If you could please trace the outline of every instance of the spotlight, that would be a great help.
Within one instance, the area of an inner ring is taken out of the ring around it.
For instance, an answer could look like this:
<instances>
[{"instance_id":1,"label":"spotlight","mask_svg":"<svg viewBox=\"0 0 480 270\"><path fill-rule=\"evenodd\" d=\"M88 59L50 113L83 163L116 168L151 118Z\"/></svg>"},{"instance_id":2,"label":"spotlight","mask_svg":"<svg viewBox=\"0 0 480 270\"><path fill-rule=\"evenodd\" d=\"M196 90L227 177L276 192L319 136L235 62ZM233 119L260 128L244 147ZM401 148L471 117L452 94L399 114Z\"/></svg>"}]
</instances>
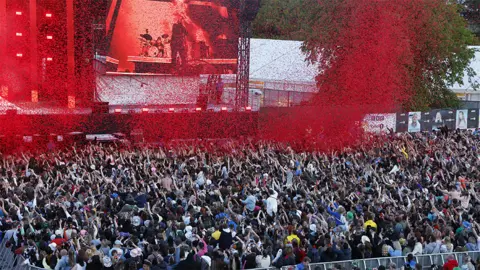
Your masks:
<instances>
[{"instance_id":1,"label":"spotlight","mask_svg":"<svg viewBox=\"0 0 480 270\"><path fill-rule=\"evenodd\" d=\"M16 11L16 15L22 15L22 12L20 11Z\"/></svg>"},{"instance_id":2,"label":"spotlight","mask_svg":"<svg viewBox=\"0 0 480 270\"><path fill-rule=\"evenodd\" d=\"M53 38L53 36L51 35L47 35L46 38L50 40L54 39Z\"/></svg>"},{"instance_id":3,"label":"spotlight","mask_svg":"<svg viewBox=\"0 0 480 270\"><path fill-rule=\"evenodd\" d=\"M53 61L53 58L51 57L47 57L46 60L49 61Z\"/></svg>"},{"instance_id":4,"label":"spotlight","mask_svg":"<svg viewBox=\"0 0 480 270\"><path fill-rule=\"evenodd\" d=\"M24 35L20 32L18 32L17 31L16 36L20 36L19 37Z\"/></svg>"},{"instance_id":5,"label":"spotlight","mask_svg":"<svg viewBox=\"0 0 480 270\"><path fill-rule=\"evenodd\" d=\"M197 107L196 110L198 112L202 111L202 108L201 107Z\"/></svg>"},{"instance_id":6,"label":"spotlight","mask_svg":"<svg viewBox=\"0 0 480 270\"><path fill-rule=\"evenodd\" d=\"M44 15L48 18L51 18L52 17L52 13L47 13Z\"/></svg>"},{"instance_id":7,"label":"spotlight","mask_svg":"<svg viewBox=\"0 0 480 270\"><path fill-rule=\"evenodd\" d=\"M173 108L169 108L168 111L170 112L174 112L176 110Z\"/></svg>"},{"instance_id":8,"label":"spotlight","mask_svg":"<svg viewBox=\"0 0 480 270\"><path fill-rule=\"evenodd\" d=\"M227 111L227 107L221 107L221 111Z\"/></svg>"},{"instance_id":9,"label":"spotlight","mask_svg":"<svg viewBox=\"0 0 480 270\"><path fill-rule=\"evenodd\" d=\"M247 111L251 111L253 109L249 106L244 109Z\"/></svg>"},{"instance_id":10,"label":"spotlight","mask_svg":"<svg viewBox=\"0 0 480 270\"><path fill-rule=\"evenodd\" d=\"M23 53L17 53L16 56L19 57L23 57Z\"/></svg>"},{"instance_id":11,"label":"spotlight","mask_svg":"<svg viewBox=\"0 0 480 270\"><path fill-rule=\"evenodd\" d=\"M147 108L142 108L142 112L144 113L148 113L149 111L149 109Z\"/></svg>"},{"instance_id":12,"label":"spotlight","mask_svg":"<svg viewBox=\"0 0 480 270\"><path fill-rule=\"evenodd\" d=\"M122 109L120 108L118 108L113 111L117 114L120 114L122 111Z\"/></svg>"}]
</instances>

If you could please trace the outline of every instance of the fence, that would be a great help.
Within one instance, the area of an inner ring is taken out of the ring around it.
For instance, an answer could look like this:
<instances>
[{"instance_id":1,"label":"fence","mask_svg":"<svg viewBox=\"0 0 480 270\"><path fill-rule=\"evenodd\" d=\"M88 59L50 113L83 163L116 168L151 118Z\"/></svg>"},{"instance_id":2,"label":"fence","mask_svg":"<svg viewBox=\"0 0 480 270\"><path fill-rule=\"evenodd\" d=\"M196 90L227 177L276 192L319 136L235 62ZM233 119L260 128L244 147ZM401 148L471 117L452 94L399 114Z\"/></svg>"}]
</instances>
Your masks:
<instances>
[{"instance_id":1,"label":"fence","mask_svg":"<svg viewBox=\"0 0 480 270\"><path fill-rule=\"evenodd\" d=\"M376 269L380 266L384 266L387 268L393 264L395 264L395 269L402 268L406 262L406 257L385 257L383 258L376 258L360 260L343 261L327 263L310 264L307 270L325 270L334 268L336 269L349 270L355 268L362 270ZM463 252L436 254L415 256L416 263L422 266L422 269L431 269L431 265L439 265L441 269L449 255L454 255L459 264L460 268L463 264L463 260L465 256L468 256L476 262L480 257L480 251L473 252ZM291 269L291 267L285 267L281 270L286 270Z\"/></svg>"}]
</instances>

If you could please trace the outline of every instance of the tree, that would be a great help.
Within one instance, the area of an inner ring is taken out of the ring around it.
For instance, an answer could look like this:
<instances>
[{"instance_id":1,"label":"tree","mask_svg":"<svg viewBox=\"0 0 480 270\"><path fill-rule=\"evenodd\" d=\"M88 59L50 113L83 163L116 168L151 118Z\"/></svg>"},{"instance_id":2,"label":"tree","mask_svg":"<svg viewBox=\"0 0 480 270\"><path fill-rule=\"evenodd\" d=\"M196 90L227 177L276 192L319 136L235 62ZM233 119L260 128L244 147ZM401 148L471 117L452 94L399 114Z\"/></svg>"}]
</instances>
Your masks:
<instances>
[{"instance_id":1,"label":"tree","mask_svg":"<svg viewBox=\"0 0 480 270\"><path fill-rule=\"evenodd\" d=\"M474 50L466 46L474 42L474 36L466 27L465 19L461 17L459 5L448 3L444 0L401 0L393 1L371 0L316 0L309 8L308 20L312 23L305 28L306 37L303 48L310 63L319 65L319 74L316 79L321 91L316 102L352 106L365 106L375 110L391 110L398 104L409 110L421 110L433 107L454 107L458 105L458 99L447 88L455 83L462 83L465 69L471 78L476 74L468 65L474 56Z\"/></svg>"},{"instance_id":2,"label":"tree","mask_svg":"<svg viewBox=\"0 0 480 270\"><path fill-rule=\"evenodd\" d=\"M469 28L477 35L477 39L475 45L480 45L479 36L480 38L480 0L457 0L458 2L463 8L461 13L463 17L467 20L469 24Z\"/></svg>"},{"instance_id":3,"label":"tree","mask_svg":"<svg viewBox=\"0 0 480 270\"><path fill-rule=\"evenodd\" d=\"M306 8L309 4L309 2L315 2L310 0L262 0L260 9L256 19L255 20L252 25L254 36L258 38L278 39L295 40L304 40L306 35L304 29L307 26L308 22L305 17L311 12Z\"/></svg>"}]
</instances>

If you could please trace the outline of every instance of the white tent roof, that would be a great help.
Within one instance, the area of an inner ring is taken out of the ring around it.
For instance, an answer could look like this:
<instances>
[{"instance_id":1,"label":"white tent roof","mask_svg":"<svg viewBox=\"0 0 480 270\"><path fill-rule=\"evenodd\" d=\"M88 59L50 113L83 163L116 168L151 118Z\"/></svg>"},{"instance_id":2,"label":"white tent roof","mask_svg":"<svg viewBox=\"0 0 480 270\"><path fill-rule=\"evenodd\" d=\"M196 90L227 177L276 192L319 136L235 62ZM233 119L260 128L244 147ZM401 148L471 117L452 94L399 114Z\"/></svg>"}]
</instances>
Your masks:
<instances>
[{"instance_id":1,"label":"white tent roof","mask_svg":"<svg viewBox=\"0 0 480 270\"><path fill-rule=\"evenodd\" d=\"M251 41L250 78L266 81L310 82L314 82L317 71L316 66L310 65L305 61L305 56L301 50L301 46L302 42L298 41L277 40L263 39L252 39Z\"/></svg>"},{"instance_id":2,"label":"white tent roof","mask_svg":"<svg viewBox=\"0 0 480 270\"><path fill-rule=\"evenodd\" d=\"M251 42L250 78L255 80L270 81L305 82L315 82L315 77L318 72L316 66L310 65L305 61L305 56L301 50L302 41L273 40L269 39L252 39ZM470 65L477 74L472 80L480 85L480 46L473 46L477 50L475 56ZM474 91L473 86L469 81L466 73L463 80L463 85L456 84L451 87L452 91L459 93L469 92Z\"/></svg>"}]
</instances>

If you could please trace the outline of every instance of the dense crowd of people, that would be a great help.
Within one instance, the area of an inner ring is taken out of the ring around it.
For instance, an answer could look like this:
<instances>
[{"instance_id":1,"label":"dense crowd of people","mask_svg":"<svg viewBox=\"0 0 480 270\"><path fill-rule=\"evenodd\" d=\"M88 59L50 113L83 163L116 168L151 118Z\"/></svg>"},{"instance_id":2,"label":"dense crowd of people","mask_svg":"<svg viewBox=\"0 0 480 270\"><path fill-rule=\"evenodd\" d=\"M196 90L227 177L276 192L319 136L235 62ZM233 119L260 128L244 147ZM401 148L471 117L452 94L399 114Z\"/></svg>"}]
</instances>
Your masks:
<instances>
[{"instance_id":1,"label":"dense crowd of people","mask_svg":"<svg viewBox=\"0 0 480 270\"><path fill-rule=\"evenodd\" d=\"M363 259L367 258L409 256L407 265L387 265L392 269L403 267L421 269L414 259L417 255L480 250L480 185L479 176L480 158L478 133L469 131L453 131L441 133L432 133L367 135L358 146L329 153L295 151L285 144L247 141L225 141L184 143L137 147L124 144L91 144L40 152L29 151L0 156L0 227L6 247L24 257L25 263L48 269L62 270L99 269L246 269L289 266L302 270L310 263ZM477 262L467 257L458 263L452 256L442 268L452 270L458 267L471 270L480 267Z\"/></svg>"}]
</instances>

